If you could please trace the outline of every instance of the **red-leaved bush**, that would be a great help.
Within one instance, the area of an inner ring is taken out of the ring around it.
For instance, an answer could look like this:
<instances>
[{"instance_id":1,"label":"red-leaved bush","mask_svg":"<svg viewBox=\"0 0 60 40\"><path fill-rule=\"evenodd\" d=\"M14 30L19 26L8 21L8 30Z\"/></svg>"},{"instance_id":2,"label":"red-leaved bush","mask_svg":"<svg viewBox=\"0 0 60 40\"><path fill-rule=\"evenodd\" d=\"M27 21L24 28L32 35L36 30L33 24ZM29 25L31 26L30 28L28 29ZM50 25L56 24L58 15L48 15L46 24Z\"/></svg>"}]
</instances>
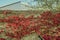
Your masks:
<instances>
[{"instance_id":1,"label":"red-leaved bush","mask_svg":"<svg viewBox=\"0 0 60 40\"><path fill-rule=\"evenodd\" d=\"M17 15L9 16L4 18L4 19L0 19L0 22L3 22L6 23L6 31L5 31L6 33L5 34L6 34L6 36L10 37L10 38L16 38L17 40L20 40L23 37L32 33L37 33L38 35L41 35L44 40L52 40L52 39L54 40L60 40L60 37L59 37L60 35L59 36L57 32L60 32L60 27L58 28L58 26L60 26L60 13L53 14L51 11L46 11L41 14L40 14L40 16L38 16L35 18L34 15L31 15L29 17L24 17L24 15L19 15L18 17ZM57 35L58 37L56 37L56 39L53 39L53 36ZM4 11L4 14L6 14L8 12ZM56 29L54 29L56 27ZM56 30L55 32L54 30ZM53 33L54 35L52 35ZM1 40L3 40L2 38ZM53 29L52 29L53 28ZM56 32L56 33L55 33ZM55 33L55 34L54 33ZM57 33L57 34L56 34ZM43 35L43 36L42 35Z\"/></svg>"}]
</instances>

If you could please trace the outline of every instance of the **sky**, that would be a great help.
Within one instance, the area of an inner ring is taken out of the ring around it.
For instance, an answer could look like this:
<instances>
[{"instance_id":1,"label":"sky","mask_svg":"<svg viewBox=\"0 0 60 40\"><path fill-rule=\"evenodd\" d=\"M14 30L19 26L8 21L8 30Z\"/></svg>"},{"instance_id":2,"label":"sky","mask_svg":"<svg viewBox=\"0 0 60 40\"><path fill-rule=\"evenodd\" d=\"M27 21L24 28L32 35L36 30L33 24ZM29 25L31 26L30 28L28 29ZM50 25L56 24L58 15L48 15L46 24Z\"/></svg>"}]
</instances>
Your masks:
<instances>
[{"instance_id":1,"label":"sky","mask_svg":"<svg viewBox=\"0 0 60 40\"><path fill-rule=\"evenodd\" d=\"M31 5L31 1L33 0L0 0L0 7L2 7L2 6L10 4L18 1L25 2L29 2Z\"/></svg>"}]
</instances>

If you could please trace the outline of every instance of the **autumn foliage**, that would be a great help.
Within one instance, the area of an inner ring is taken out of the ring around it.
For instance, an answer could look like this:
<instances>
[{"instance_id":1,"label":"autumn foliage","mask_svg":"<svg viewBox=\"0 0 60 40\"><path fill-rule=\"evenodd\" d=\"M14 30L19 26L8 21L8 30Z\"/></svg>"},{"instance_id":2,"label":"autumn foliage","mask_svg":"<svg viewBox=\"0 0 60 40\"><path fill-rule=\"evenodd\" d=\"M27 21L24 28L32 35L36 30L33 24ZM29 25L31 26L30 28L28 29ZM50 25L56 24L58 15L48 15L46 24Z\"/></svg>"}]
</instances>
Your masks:
<instances>
[{"instance_id":1,"label":"autumn foliage","mask_svg":"<svg viewBox=\"0 0 60 40\"><path fill-rule=\"evenodd\" d=\"M1 34L3 32L5 31L5 35L11 38L16 38L17 40L20 40L23 37L32 33L37 33L38 35L42 36L42 37L44 40L60 40L60 13L53 13L51 11L46 11L42 13L40 15L36 17L34 15L30 15L31 16L25 17L23 14L18 16L17 15L13 15L13 16L8 16L2 19L0 19L0 22L3 22L6 23L6 27L5 27L6 30L3 29L3 30L0 31ZM7 15L9 13L6 11L3 12L3 15ZM2 39L2 40L5 40L5 39ZM1 38L0 38L1 39Z\"/></svg>"}]
</instances>

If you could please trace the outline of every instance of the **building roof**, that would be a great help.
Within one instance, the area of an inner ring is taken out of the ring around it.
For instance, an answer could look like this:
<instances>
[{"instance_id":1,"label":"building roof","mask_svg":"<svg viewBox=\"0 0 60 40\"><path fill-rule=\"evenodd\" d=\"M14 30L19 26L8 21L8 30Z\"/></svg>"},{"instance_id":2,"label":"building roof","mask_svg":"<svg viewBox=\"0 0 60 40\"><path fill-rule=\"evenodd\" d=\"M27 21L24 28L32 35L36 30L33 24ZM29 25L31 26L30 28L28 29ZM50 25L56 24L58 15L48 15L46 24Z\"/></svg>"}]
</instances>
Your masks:
<instances>
[{"instance_id":1,"label":"building roof","mask_svg":"<svg viewBox=\"0 0 60 40\"><path fill-rule=\"evenodd\" d=\"M22 1L17 1L19 2L10 3L12 4L5 5L1 7L0 8L6 7L17 3L20 3Z\"/></svg>"},{"instance_id":2,"label":"building roof","mask_svg":"<svg viewBox=\"0 0 60 40\"><path fill-rule=\"evenodd\" d=\"M0 7L0 10L20 10L18 9L22 10L23 8L23 10L27 9L31 9L30 5L26 5L22 3L20 2L22 1L20 1L7 5Z\"/></svg>"}]
</instances>

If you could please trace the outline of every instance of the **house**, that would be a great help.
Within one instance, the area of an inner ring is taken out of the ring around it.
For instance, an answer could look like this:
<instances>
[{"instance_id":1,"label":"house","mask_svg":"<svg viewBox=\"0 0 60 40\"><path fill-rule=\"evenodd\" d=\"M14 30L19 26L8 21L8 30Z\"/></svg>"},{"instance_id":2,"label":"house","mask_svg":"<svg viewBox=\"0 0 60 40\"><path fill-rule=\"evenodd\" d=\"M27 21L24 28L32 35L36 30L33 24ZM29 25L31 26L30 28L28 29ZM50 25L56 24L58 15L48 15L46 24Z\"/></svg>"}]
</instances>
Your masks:
<instances>
[{"instance_id":1,"label":"house","mask_svg":"<svg viewBox=\"0 0 60 40\"><path fill-rule=\"evenodd\" d=\"M28 5L26 4L25 4L20 1L7 5L0 7L0 10L28 10L32 8Z\"/></svg>"}]
</instances>

